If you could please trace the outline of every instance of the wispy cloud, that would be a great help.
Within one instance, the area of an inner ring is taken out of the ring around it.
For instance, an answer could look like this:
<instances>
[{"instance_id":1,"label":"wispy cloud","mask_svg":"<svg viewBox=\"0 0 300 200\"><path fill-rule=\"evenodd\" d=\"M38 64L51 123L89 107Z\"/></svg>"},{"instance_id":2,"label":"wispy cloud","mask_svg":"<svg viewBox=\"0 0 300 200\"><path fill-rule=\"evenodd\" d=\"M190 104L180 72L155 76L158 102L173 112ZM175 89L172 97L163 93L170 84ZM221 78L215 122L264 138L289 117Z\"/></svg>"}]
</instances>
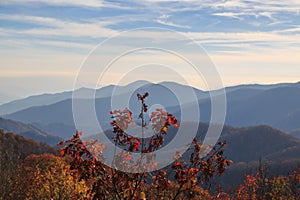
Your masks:
<instances>
[{"instance_id":1,"label":"wispy cloud","mask_svg":"<svg viewBox=\"0 0 300 200\"><path fill-rule=\"evenodd\" d=\"M161 19L156 19L158 20L154 20L158 23L164 25L173 27L180 28L190 29L191 27L190 26L177 24L170 22L165 21Z\"/></svg>"},{"instance_id":2,"label":"wispy cloud","mask_svg":"<svg viewBox=\"0 0 300 200\"><path fill-rule=\"evenodd\" d=\"M106 23L101 21L97 22L87 23L82 23L71 21L66 21L58 19L46 17L17 15L9 15L1 14L0 19L5 20L11 21L15 21L27 23L32 23L37 25L41 25L43 27L35 28L31 28L20 30L13 30L17 34L37 35L44 36L57 36L78 37L88 37L99 38L108 37L113 35L117 33L115 30L105 27ZM6 30L12 32L12 29Z\"/></svg>"},{"instance_id":3,"label":"wispy cloud","mask_svg":"<svg viewBox=\"0 0 300 200\"><path fill-rule=\"evenodd\" d=\"M25 40L27 39L2 39L1 43L3 47L7 47L19 49L23 49L35 47L55 47L56 49L61 48L61 52L62 51L66 49L70 49L74 51L82 51L86 53L92 50L95 46L96 45L78 42L63 41L39 39Z\"/></svg>"},{"instance_id":4,"label":"wispy cloud","mask_svg":"<svg viewBox=\"0 0 300 200\"><path fill-rule=\"evenodd\" d=\"M271 12L274 11L282 11L297 12L300 7L300 2L297 0L287 0L283 1L273 0L267 0L263 1L257 0L224 0L220 1L210 0L184 0L180 1L174 0L148 0L144 1L135 1L143 4L147 4L149 5L154 4L158 7L167 7L167 10L178 11L185 11L190 10L190 11L203 9L204 8L211 8L217 10L236 10L241 11L248 10L257 11L261 12L262 10Z\"/></svg>"},{"instance_id":5,"label":"wispy cloud","mask_svg":"<svg viewBox=\"0 0 300 200\"><path fill-rule=\"evenodd\" d=\"M155 22L160 24L172 27L180 28L189 29L192 27L185 25L183 25L176 23L171 22L170 19L171 15L167 14L163 14L159 16L158 19L155 20Z\"/></svg>"},{"instance_id":6,"label":"wispy cloud","mask_svg":"<svg viewBox=\"0 0 300 200\"><path fill-rule=\"evenodd\" d=\"M186 33L189 37L193 38L193 39L201 44L210 45L212 46L217 45L215 46L221 45L229 47L227 48L234 47L238 47L236 46L242 47L241 51L250 52L256 51L264 49L265 51L272 50L277 50L282 49L287 50L291 48L297 44L300 46L300 34L289 35L285 34L281 34L281 32L271 31L269 32L235 32L231 33L225 32L212 32L200 33L192 32ZM285 30L288 31L289 29ZM295 29L298 30L300 29Z\"/></svg>"},{"instance_id":7,"label":"wispy cloud","mask_svg":"<svg viewBox=\"0 0 300 200\"><path fill-rule=\"evenodd\" d=\"M0 4L25 4L36 3L40 3L56 5L65 5L78 6L97 7L103 7L104 5L104 1L100 0L2 0Z\"/></svg>"},{"instance_id":8,"label":"wispy cloud","mask_svg":"<svg viewBox=\"0 0 300 200\"><path fill-rule=\"evenodd\" d=\"M1 0L0 5L26 5L30 6L32 4L41 4L59 6L72 6L77 7L96 8L105 8L124 9L131 9L131 7L130 7L125 4L121 4L117 2L114 2L102 0Z\"/></svg>"},{"instance_id":9,"label":"wispy cloud","mask_svg":"<svg viewBox=\"0 0 300 200\"><path fill-rule=\"evenodd\" d=\"M54 46L61 47L75 47L81 49L87 49L92 48L93 44L87 44L78 40L73 42L63 41L56 41L52 39L36 40L34 37L55 37L82 38L92 38L96 39L105 38L115 35L120 31L105 27L108 25L121 22L120 21L114 22L107 20L108 21L91 20L88 22L78 22L62 20L54 18L22 15L9 15L1 14L0 19L5 20L30 23L42 26L19 30L13 29L11 28L1 29L1 33L4 35L16 36L20 35L24 36L33 37L30 45ZM217 31L213 32L199 32L195 31L183 32L185 34L193 38L198 42L214 49L215 49L219 46L225 46L235 48L241 46L240 50L252 51L253 49L272 48L284 48L286 49L296 44L300 45L300 34L290 34L293 33L298 33L300 30L299 26L276 31L266 31L230 32L221 32ZM170 16L166 15L161 15L155 22L160 24L177 28L191 29L191 27L186 25L176 24L166 20L170 20ZM165 37L158 33L152 33L148 32L146 35L141 29L140 34L136 34L136 37L154 37ZM7 44L7 41L13 42L13 38L6 41L2 40L3 45ZM20 41L24 42L25 40Z\"/></svg>"},{"instance_id":10,"label":"wispy cloud","mask_svg":"<svg viewBox=\"0 0 300 200\"><path fill-rule=\"evenodd\" d=\"M290 28L276 31L279 33L293 33L298 35L299 33L300 35L300 24L298 25L296 25L292 28Z\"/></svg>"},{"instance_id":11,"label":"wispy cloud","mask_svg":"<svg viewBox=\"0 0 300 200\"><path fill-rule=\"evenodd\" d=\"M211 15L225 17L235 18L241 20L242 19L241 14L237 13L229 12L225 12L221 13L215 13Z\"/></svg>"}]
</instances>

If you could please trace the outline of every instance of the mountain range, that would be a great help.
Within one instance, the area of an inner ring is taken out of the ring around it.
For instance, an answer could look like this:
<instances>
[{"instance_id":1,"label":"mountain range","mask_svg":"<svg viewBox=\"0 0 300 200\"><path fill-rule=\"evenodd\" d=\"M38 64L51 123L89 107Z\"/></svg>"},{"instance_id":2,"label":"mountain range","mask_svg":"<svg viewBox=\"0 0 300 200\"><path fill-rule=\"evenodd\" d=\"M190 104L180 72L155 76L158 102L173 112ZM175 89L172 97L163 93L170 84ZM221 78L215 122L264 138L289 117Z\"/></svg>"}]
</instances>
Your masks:
<instances>
[{"instance_id":1,"label":"mountain range","mask_svg":"<svg viewBox=\"0 0 300 200\"><path fill-rule=\"evenodd\" d=\"M47 143L53 145L55 145L62 139L59 137L51 135L44 131L30 124L27 124L20 122L8 119L5 119L0 117L0 129L1 129L5 132L11 132L22 136L29 139L32 139L38 142L42 142Z\"/></svg>"},{"instance_id":2,"label":"mountain range","mask_svg":"<svg viewBox=\"0 0 300 200\"><path fill-rule=\"evenodd\" d=\"M296 169L300 163L300 140L277 129L264 125L256 126L238 128L229 126L224 126L220 137L218 141L222 142L226 140L226 146L223 148L225 157L233 161L233 163L226 172L221 177L217 177L213 180L221 185L225 189L230 189L230 187L235 187L240 184L241 184L244 179L245 174L255 174L262 164L267 170L268 176L286 175ZM200 123L196 136L198 140L203 141L209 126L207 123ZM164 135L164 145L169 144L172 140L178 129L171 127L168 131L166 135ZM188 151L183 154L183 160L188 161L192 152L193 151ZM113 144L113 135L112 131L106 131L105 133L108 138L110 138ZM93 139L97 139L101 142L101 136L97 134L90 137ZM196 122L188 122L189 127L197 125ZM111 152L103 152L105 156L111 156ZM175 154L176 150L172 150L171 155ZM183 134L189 134L188 132ZM169 165L166 169L170 167Z\"/></svg>"},{"instance_id":3,"label":"mountain range","mask_svg":"<svg viewBox=\"0 0 300 200\"><path fill-rule=\"evenodd\" d=\"M294 83L267 85L242 85L225 88L227 100L227 110L225 122L219 141L226 141L227 145L224 151L227 158L235 162L217 182L225 187L240 184L245 173L254 173L258 168L260 159L266 161L271 169L269 174L283 175L295 169L300 162L300 137L300 82ZM209 92L172 82L165 82L157 84L144 81L138 81L125 86L108 86L97 89L81 88L77 90L76 100L84 104L92 101L88 98L95 96L95 109L98 121L104 130L111 130L110 123L111 117L109 113L112 109L112 95L118 101L128 100L128 108L134 113L132 118L137 119L140 108L136 96L137 92L143 94L148 91L150 95L146 100L150 112L154 109L153 105L160 106L177 117L180 123L181 107L192 113L195 109L189 100L191 91L195 94L197 104L200 110L200 119L188 118L189 123L200 125L196 137L201 140L205 135L211 115L211 101ZM72 108L72 91L62 93L37 95L0 105L1 116L0 123L0 128L7 132L12 132L25 137L55 145L63 138L70 139L76 130L74 123ZM173 133L177 129L171 128L165 138L165 143L171 142ZM178 101L178 94L188 97L183 101ZM213 92L218 95L218 90ZM82 113L86 112L83 108Z\"/></svg>"},{"instance_id":4,"label":"mountain range","mask_svg":"<svg viewBox=\"0 0 300 200\"><path fill-rule=\"evenodd\" d=\"M221 142L226 141L226 146L224 149L224 153L227 158L232 160L236 163L244 162L246 163L260 160L262 158L266 160L277 161L295 159L300 163L300 140L291 135L266 125L261 125L259 126L254 126L238 128L229 126L224 126L218 141ZM204 137L209 137L212 135L206 135L209 127L209 123L202 123L196 124L196 122L186 122L184 126L191 127L198 127L198 130L195 136L199 141L204 141ZM175 127L170 127L166 135L164 135L164 147L173 141L175 135L179 133ZM114 144L113 137L114 133L111 130L104 133ZM96 139L101 142L102 136L97 134L87 138ZM184 132L184 137L189 138L185 136L192 133ZM210 125L210 129L215 125ZM186 153L190 156L190 151ZM180 143L176 146L180 147Z\"/></svg>"},{"instance_id":5,"label":"mountain range","mask_svg":"<svg viewBox=\"0 0 300 200\"><path fill-rule=\"evenodd\" d=\"M241 85L225 88L227 100L227 110L225 124L238 127L264 125L268 125L279 129L295 136L299 136L300 124L300 82L296 83L290 83L267 85L260 85L256 84L248 85ZM136 93L142 93L149 92L150 96L147 99L146 103L151 107L151 105L160 105L169 112L174 114L180 120L180 112L182 107L186 108L189 112L194 112L195 107L191 106L188 99L191 91L195 94L201 114L201 119L196 119L192 118L187 120L194 121L210 122L211 114L211 105L209 92L172 82L164 82L156 84L145 81L137 81L125 86L117 86L111 85L94 90L86 88L81 88L76 91L76 97L84 102L90 100L85 98L95 96L95 104L98 120L104 129L108 129L109 125L111 106L111 96L117 92L114 98L120 101L127 98L129 102L127 107L135 113L138 113L139 109L136 97ZM71 136L75 129L72 111L72 91L62 93L37 95L0 105L0 112L3 117L31 124L48 132L56 136L67 138ZM179 92L181 96L188 97L183 101L179 101L176 96Z\"/></svg>"}]
</instances>

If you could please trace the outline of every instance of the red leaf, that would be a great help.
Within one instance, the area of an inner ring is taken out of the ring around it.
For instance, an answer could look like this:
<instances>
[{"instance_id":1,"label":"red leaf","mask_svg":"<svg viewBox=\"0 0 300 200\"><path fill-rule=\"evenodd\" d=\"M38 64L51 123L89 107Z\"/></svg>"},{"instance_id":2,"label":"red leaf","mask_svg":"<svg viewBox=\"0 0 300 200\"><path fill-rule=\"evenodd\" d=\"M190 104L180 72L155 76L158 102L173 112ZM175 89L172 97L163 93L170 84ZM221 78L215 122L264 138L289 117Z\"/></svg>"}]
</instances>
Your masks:
<instances>
[{"instance_id":1,"label":"red leaf","mask_svg":"<svg viewBox=\"0 0 300 200\"><path fill-rule=\"evenodd\" d=\"M174 127L179 128L179 125L178 124L174 124Z\"/></svg>"},{"instance_id":2,"label":"red leaf","mask_svg":"<svg viewBox=\"0 0 300 200\"><path fill-rule=\"evenodd\" d=\"M65 156L65 149L64 148L60 150L60 152L61 156Z\"/></svg>"},{"instance_id":3,"label":"red leaf","mask_svg":"<svg viewBox=\"0 0 300 200\"><path fill-rule=\"evenodd\" d=\"M133 149L136 151L139 149L139 145L136 143L133 145Z\"/></svg>"}]
</instances>

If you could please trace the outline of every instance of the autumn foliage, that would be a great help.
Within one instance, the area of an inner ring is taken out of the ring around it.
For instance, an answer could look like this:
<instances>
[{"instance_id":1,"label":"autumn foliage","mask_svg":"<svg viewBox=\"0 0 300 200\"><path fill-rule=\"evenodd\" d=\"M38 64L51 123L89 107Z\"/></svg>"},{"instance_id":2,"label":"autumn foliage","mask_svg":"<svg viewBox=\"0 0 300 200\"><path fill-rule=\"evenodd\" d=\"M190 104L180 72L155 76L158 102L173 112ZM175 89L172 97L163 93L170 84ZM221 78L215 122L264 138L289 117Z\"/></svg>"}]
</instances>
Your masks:
<instances>
[{"instance_id":1,"label":"autumn foliage","mask_svg":"<svg viewBox=\"0 0 300 200\"><path fill-rule=\"evenodd\" d=\"M287 176L281 176L270 178L265 176L260 170L254 175L246 175L244 182L237 189L234 199L238 200L251 199L262 199L260 200L269 199L285 199L294 200L299 199L300 193L300 167L296 171Z\"/></svg>"},{"instance_id":2,"label":"autumn foliage","mask_svg":"<svg viewBox=\"0 0 300 200\"><path fill-rule=\"evenodd\" d=\"M200 141L196 139L193 140L188 150L190 153L189 159L184 159L181 151L174 154L174 161L172 165L164 169L155 170L157 164L151 155L155 156L155 151L164 145L164 137L167 133L170 126L179 127L177 119L171 114L161 109L158 109L150 114L153 133L152 137L148 138L133 136L126 132L129 126L134 126L134 121L132 118L132 112L126 108L123 110L119 110L111 111L112 118L111 125L113 130L112 135L115 145L124 147L127 151L114 155L114 159L111 168L101 162L105 159L101 154L104 149L98 141L85 142L80 138L81 133L77 132L72 139L62 142L61 155L69 157L73 177L79 181L83 180L89 184L88 196L92 199L140 199L142 195L149 199L197 199L207 197L210 195L199 186L209 182L216 174L221 175L232 161L225 159L223 152L223 147L227 144L221 141L204 156L202 154L211 148L202 146ZM146 99L150 94L146 93L142 95L137 93L137 97L141 104L141 109L138 118L141 122L141 134L144 135L144 130L148 125L145 121L144 115L148 110ZM132 152L137 152L141 154L140 158L136 160L132 160ZM133 166L137 168L132 170L140 173L127 173L128 168ZM99 148L94 148L96 144ZM131 164L135 161L135 165Z\"/></svg>"},{"instance_id":3,"label":"autumn foliage","mask_svg":"<svg viewBox=\"0 0 300 200\"><path fill-rule=\"evenodd\" d=\"M34 142L12 133L5 133L0 128L0 171L0 200L21 199L39 199L43 200L56 199L86 200L123 199L205 199L242 200L246 199L253 200L283 199L298 200L300 195L300 168L286 176L269 177L261 166L256 174L246 174L243 183L230 192L225 193L220 187L213 191L207 190L205 186L210 186L210 181L216 176L221 176L232 162L224 157L225 142L219 142L213 147L203 146L197 138L192 141L185 153L178 151L173 154L174 162L165 168L157 169L158 164L155 160L155 151L164 146L166 136L172 134L170 127L180 128L180 122L171 114L161 109L156 109L150 116L151 125L145 119L145 115L148 111L146 100L149 94L139 95L136 96L140 102L140 112L137 116L141 123L136 124L133 118L133 113L128 109L111 111L111 142L127 151L119 153L112 153L114 158L110 166L106 165L103 152L107 150L105 145L96 140L83 140L81 132L76 132L71 139L60 142L58 151L48 145ZM140 126L141 136L144 136L145 129L150 129L154 132L151 137L141 137L131 135L129 126ZM133 153L141 155L138 159L134 159ZM131 170L135 173L127 172Z\"/></svg>"}]
</instances>

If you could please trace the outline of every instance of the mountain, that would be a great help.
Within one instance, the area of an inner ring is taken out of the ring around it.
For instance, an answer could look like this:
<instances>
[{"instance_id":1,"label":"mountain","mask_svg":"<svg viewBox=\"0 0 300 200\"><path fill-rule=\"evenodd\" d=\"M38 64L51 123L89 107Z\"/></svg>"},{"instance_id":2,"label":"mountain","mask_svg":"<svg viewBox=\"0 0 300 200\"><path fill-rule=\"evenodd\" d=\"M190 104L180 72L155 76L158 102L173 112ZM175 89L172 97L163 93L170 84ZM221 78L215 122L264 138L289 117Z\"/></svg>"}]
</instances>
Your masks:
<instances>
[{"instance_id":1,"label":"mountain","mask_svg":"<svg viewBox=\"0 0 300 200\"><path fill-rule=\"evenodd\" d=\"M38 128L32 125L21 123L23 122L14 121L9 119L5 119L0 117L0 129L2 129L6 132L12 132L19 135L26 137L24 138L32 139L39 142L42 142L53 145L55 145L62 139L59 137L53 136Z\"/></svg>"},{"instance_id":2,"label":"mountain","mask_svg":"<svg viewBox=\"0 0 300 200\"><path fill-rule=\"evenodd\" d=\"M220 137L217 141L226 141L227 145L224 149L225 156L229 159L233 160L235 163L244 162L246 163L258 161L262 158L262 159L272 161L276 161L298 159L300 165L300 140L290 135L272 127L264 125L259 126L245 127L239 128L228 126L224 126ZM206 136L209 125L206 123L199 123L199 125L196 137L198 140L203 141ZM172 142L172 140L177 133L178 129L171 127L168 132L164 137L164 145L167 145ZM191 127L197 127L198 125L194 122L186 122L184 126ZM106 136L111 139L113 135L112 130L104 132ZM101 135L94 135L90 138L97 139L101 142ZM187 143L190 141L184 141L183 144ZM188 131L183 134L189 134ZM214 126L212 124L212 129ZM113 140L110 141L113 143ZM191 153L187 153L188 155Z\"/></svg>"},{"instance_id":3,"label":"mountain","mask_svg":"<svg viewBox=\"0 0 300 200\"><path fill-rule=\"evenodd\" d=\"M4 104L0 106L0 111L1 115L5 115L8 114L21 110L34 106L38 106L52 104L66 99L71 98L71 92L61 92L63 93L49 94L45 94L30 96L26 98L15 100L11 102L7 103Z\"/></svg>"},{"instance_id":4,"label":"mountain","mask_svg":"<svg viewBox=\"0 0 300 200\"><path fill-rule=\"evenodd\" d=\"M128 99L129 103L129 109L133 111L133 113L138 113L140 108L136 96L137 92L143 94L148 91L150 95L147 99L147 104L152 105L160 105L164 107L171 106L177 106L179 103L173 91L181 92L182 96L187 97L189 93L194 92L197 98L202 99L206 97L208 93L193 88L175 83L165 82L159 84L155 84L147 82L135 82L125 86L116 86L118 87L108 86L98 90L98 96L103 96L103 97L95 99L96 111L98 119L104 130L110 127L109 124L110 116L109 112L112 110L111 105L111 97L108 95L114 94L114 101L116 104L115 109L122 109L126 106L119 106L125 103L124 99ZM67 99L48 105L33 106L4 116L4 117L15 120L33 124L43 129L48 131L54 135L59 136L64 138L73 134L73 131L68 135L63 131L75 130L72 109L72 99ZM91 102L90 98L76 98L76 101L80 101L83 105ZM188 103L190 98L185 98L184 103ZM82 114L86 111L82 110ZM91 94L85 96L91 96ZM87 126L93 126L93 124ZM151 109L151 106L148 107Z\"/></svg>"},{"instance_id":5,"label":"mountain","mask_svg":"<svg viewBox=\"0 0 300 200\"><path fill-rule=\"evenodd\" d=\"M226 124L237 126L246 126L253 125L266 124L287 130L295 127L284 126L280 124L284 119L290 116L290 121L292 118L291 113L295 112L295 110L300 108L300 87L287 86L289 87L283 87L266 90L262 92L248 98L236 101L232 100L228 101ZM300 125L300 118L297 119L297 114L293 120L297 120Z\"/></svg>"},{"instance_id":6,"label":"mountain","mask_svg":"<svg viewBox=\"0 0 300 200\"><path fill-rule=\"evenodd\" d=\"M227 111L225 124L238 127L245 126L254 126L264 124L278 128L288 133L300 128L300 82L296 83L289 83L269 85L243 85L225 88L227 99ZM112 85L97 89L95 102L98 121L102 125L104 130L109 128L110 117L109 112L113 109L122 109L127 106L134 114L139 112L139 107L137 103L136 93L141 93L150 92L147 101L150 111L152 105L162 107L180 119L180 108L186 108L188 112L194 112L196 108L190 105L190 93L194 91L198 101L201 116L200 121L205 122L209 121L211 117L211 104L208 92L203 91L173 82L163 82L158 84L154 84L146 81L137 81L125 86L114 86ZM27 123L32 123L43 129L47 130L57 136L67 137L66 131L72 131L71 135L75 129L72 111L72 99L68 98L48 105L42 105L34 106L9 114L3 116L7 118L20 121ZM91 102L89 97L93 97L95 91L84 88L77 90L78 94L76 98L84 104ZM89 120L87 119L86 129L95 130L90 123L88 125ZM200 120L191 117L185 120L198 121ZM184 99L178 102L178 94ZM114 101L111 100L111 94L114 94ZM87 112L82 107L82 113ZM110 106L114 103L115 107Z\"/></svg>"},{"instance_id":7,"label":"mountain","mask_svg":"<svg viewBox=\"0 0 300 200\"><path fill-rule=\"evenodd\" d=\"M288 174L295 170L300 164L300 140L277 129L262 124L261 126L245 127L240 128L225 126L219 139L219 141L226 141L227 145L224 148L224 155L229 159L234 161L221 177L216 177L213 182L220 184L224 190L231 189L241 184L245 177L245 174L255 174L261 164L266 167L266 172L269 177ZM197 133L197 138L202 139L207 131L208 125L202 122ZM184 154L184 159L189 159L189 154ZM175 133L170 133L169 135L173 135ZM166 141L167 144L170 141Z\"/></svg>"},{"instance_id":8,"label":"mountain","mask_svg":"<svg viewBox=\"0 0 300 200\"><path fill-rule=\"evenodd\" d=\"M271 89L263 89L235 88L231 91L226 89L227 103L226 119L225 124L233 126L253 126L265 124L278 128L287 132L300 128L300 84L298 83L288 85L284 84L279 87L271 87ZM200 121L206 122L210 121L211 115L211 103L209 98L207 98L198 102L201 113ZM180 115L179 108L175 106L170 108L171 112L175 114L178 118ZM194 108L187 104L183 105L189 112L193 112ZM198 119L187 118L187 120L197 121Z\"/></svg>"},{"instance_id":9,"label":"mountain","mask_svg":"<svg viewBox=\"0 0 300 200\"><path fill-rule=\"evenodd\" d=\"M222 136L220 137L220 141L224 140L227 142L226 153L227 157L237 162L243 162L258 161L262 156L262 158L275 161L276 160L282 160L295 158L299 158L300 152L300 140L292 136L272 127L264 125L259 126L238 128L229 127L225 127Z\"/></svg>"},{"instance_id":10,"label":"mountain","mask_svg":"<svg viewBox=\"0 0 300 200\"><path fill-rule=\"evenodd\" d=\"M36 123L31 124L36 127L45 131L51 135L55 136L60 138L67 139L71 138L72 136L76 131L76 129L74 125L69 125L62 123L52 123L46 124Z\"/></svg>"},{"instance_id":11,"label":"mountain","mask_svg":"<svg viewBox=\"0 0 300 200\"><path fill-rule=\"evenodd\" d=\"M224 127L218 141L226 141L227 145L224 149L225 154L227 158L232 160L236 163L243 162L247 162L258 161L262 158L268 160L275 161L295 159L300 159L300 140L290 135L279 130L266 125L259 125L261 126L256 126L237 128L238 127L224 126ZM206 123L199 123L199 128L195 137L201 141L203 141L208 129L209 125ZM173 136L177 133L177 129L169 129L168 133L165 138L165 144L170 143L173 138ZM197 126L196 122L187 122L187 125L195 127Z\"/></svg>"},{"instance_id":12,"label":"mountain","mask_svg":"<svg viewBox=\"0 0 300 200\"><path fill-rule=\"evenodd\" d=\"M52 104L72 98L73 91L68 91L64 92L51 94L45 94L30 96L26 98L16 100L0 105L0 111L1 115L5 115L22 110L32 107L48 105ZM87 96L93 96L95 92L95 94L97 98L111 96L114 86L110 85L96 90L88 88L83 87L76 90L75 90L78 97L83 98Z\"/></svg>"},{"instance_id":13,"label":"mountain","mask_svg":"<svg viewBox=\"0 0 300 200\"><path fill-rule=\"evenodd\" d=\"M267 90L277 88L291 86L295 86L300 87L300 80L299 82L293 83L286 83L268 84L243 84L234 86L230 86L225 88L227 92L231 92L239 89L243 89L258 90L262 90L260 91Z\"/></svg>"},{"instance_id":14,"label":"mountain","mask_svg":"<svg viewBox=\"0 0 300 200\"><path fill-rule=\"evenodd\" d=\"M147 81L137 81L130 84L123 86L110 85L108 86L102 87L96 90L88 88L82 88L75 90L76 98L80 98L83 99L88 97L92 97L99 98L111 97L113 95L119 96L120 95L129 94L133 91L137 90L139 88L147 88L151 93L160 94L158 93L166 91L170 93L170 90L184 92L191 87L171 82L163 82L158 84L154 84ZM6 115L32 107L48 105L60 102L72 98L73 91L68 91L59 93L51 94L45 94L30 96L26 98L17 100L7 103L0 105L0 115ZM196 92L196 96L200 99L206 97L208 97L208 93L194 88L191 89ZM165 88L161 91L159 87L155 86L161 86ZM169 87L171 89L165 89Z\"/></svg>"},{"instance_id":15,"label":"mountain","mask_svg":"<svg viewBox=\"0 0 300 200\"><path fill-rule=\"evenodd\" d=\"M17 154L17 159L23 159L27 156L31 154L37 154L50 153L55 155L59 155L56 149L44 143L39 143L31 139L28 139L18 134L15 134L11 132L6 132L0 129L0 146L1 152L4 154L0 154L0 158L4 158L10 155L10 152L13 156Z\"/></svg>"},{"instance_id":16,"label":"mountain","mask_svg":"<svg viewBox=\"0 0 300 200\"><path fill-rule=\"evenodd\" d=\"M240 184L241 184L244 179L245 174L255 174L259 168L260 162L268 169L267 173L270 176L286 175L296 169L300 164L300 140L290 135L272 127L264 125L259 126L245 127L239 128L228 126L224 126L220 137L218 141L226 141L226 145L224 148L224 154L227 159L233 160L233 164L229 168L222 177L214 179L216 182L220 183L223 188L230 189L230 187L235 187ZM196 137L202 142L208 129L208 123L199 123L199 126ZM176 134L178 129L170 128L168 132L164 137L164 145L168 145ZM113 135L112 131L106 131L105 134L114 143L112 135ZM188 151L182 155L185 160L189 159L191 152ZM97 139L101 142L101 135L92 135L91 139ZM195 127L197 122L187 122L187 125ZM111 156L111 152L103 153L107 156ZM176 150L170 152L175 154ZM183 134L189 134L188 131ZM190 141L183 141L187 143Z\"/></svg>"},{"instance_id":17,"label":"mountain","mask_svg":"<svg viewBox=\"0 0 300 200\"><path fill-rule=\"evenodd\" d=\"M8 97L7 95L0 95L1 99L4 104L0 105L0 114L5 115L25 109L30 107L37 106L48 105L52 104L68 99L72 98L72 91L66 91L61 93L47 94L49 93L38 95L30 96L26 98L16 100L6 103L5 102ZM125 86L121 86L111 85L99 88L95 90L87 88L82 88L75 90L80 97L83 98L90 95L95 93L96 98L108 97L112 95L113 91L117 88L123 91L123 93L127 93L143 85L152 84L147 81L137 81L132 83ZM276 88L290 86L290 83L282 83L280 84L265 85L253 84L242 85L227 87L225 89L228 94L237 90L244 90L245 97L254 93ZM164 82L159 85L164 85L173 89L183 92L190 87L172 82ZM200 99L208 97L209 93L193 88L193 89L198 97ZM293 84L294 85L300 85L300 82Z\"/></svg>"},{"instance_id":18,"label":"mountain","mask_svg":"<svg viewBox=\"0 0 300 200\"><path fill-rule=\"evenodd\" d=\"M246 174L256 174L260 166L263 165L266 171L265 172L270 177L281 175L285 176L295 170L300 164L300 140L277 129L272 128L268 126L256 126L252 127L237 128L229 127L225 127L221 136L220 141L226 140L227 145L224 149L224 152L228 159L232 159L234 163L229 168L221 177L218 177L214 180L221 185L223 189L229 189L242 183Z\"/></svg>"},{"instance_id":19,"label":"mountain","mask_svg":"<svg viewBox=\"0 0 300 200\"><path fill-rule=\"evenodd\" d=\"M50 133L57 136L65 138L70 138L74 133L75 128L72 111L72 99L66 99L68 100L61 101L54 104L43 106L38 106L25 109L26 110L19 111L10 115L6 116L7 117L14 120L21 121L25 123L34 124L41 128L47 130L51 130ZM110 120L109 111L110 111L109 107L110 103L109 98L101 98L96 100L96 105L101 105L101 109L96 109L99 117L98 119L101 121L105 118ZM85 102L85 101L89 102L88 100L82 99L81 101ZM64 131L70 131L68 130L72 130L72 132L67 133ZM105 127L108 128L109 124ZM105 109L105 112L102 111Z\"/></svg>"}]
</instances>

